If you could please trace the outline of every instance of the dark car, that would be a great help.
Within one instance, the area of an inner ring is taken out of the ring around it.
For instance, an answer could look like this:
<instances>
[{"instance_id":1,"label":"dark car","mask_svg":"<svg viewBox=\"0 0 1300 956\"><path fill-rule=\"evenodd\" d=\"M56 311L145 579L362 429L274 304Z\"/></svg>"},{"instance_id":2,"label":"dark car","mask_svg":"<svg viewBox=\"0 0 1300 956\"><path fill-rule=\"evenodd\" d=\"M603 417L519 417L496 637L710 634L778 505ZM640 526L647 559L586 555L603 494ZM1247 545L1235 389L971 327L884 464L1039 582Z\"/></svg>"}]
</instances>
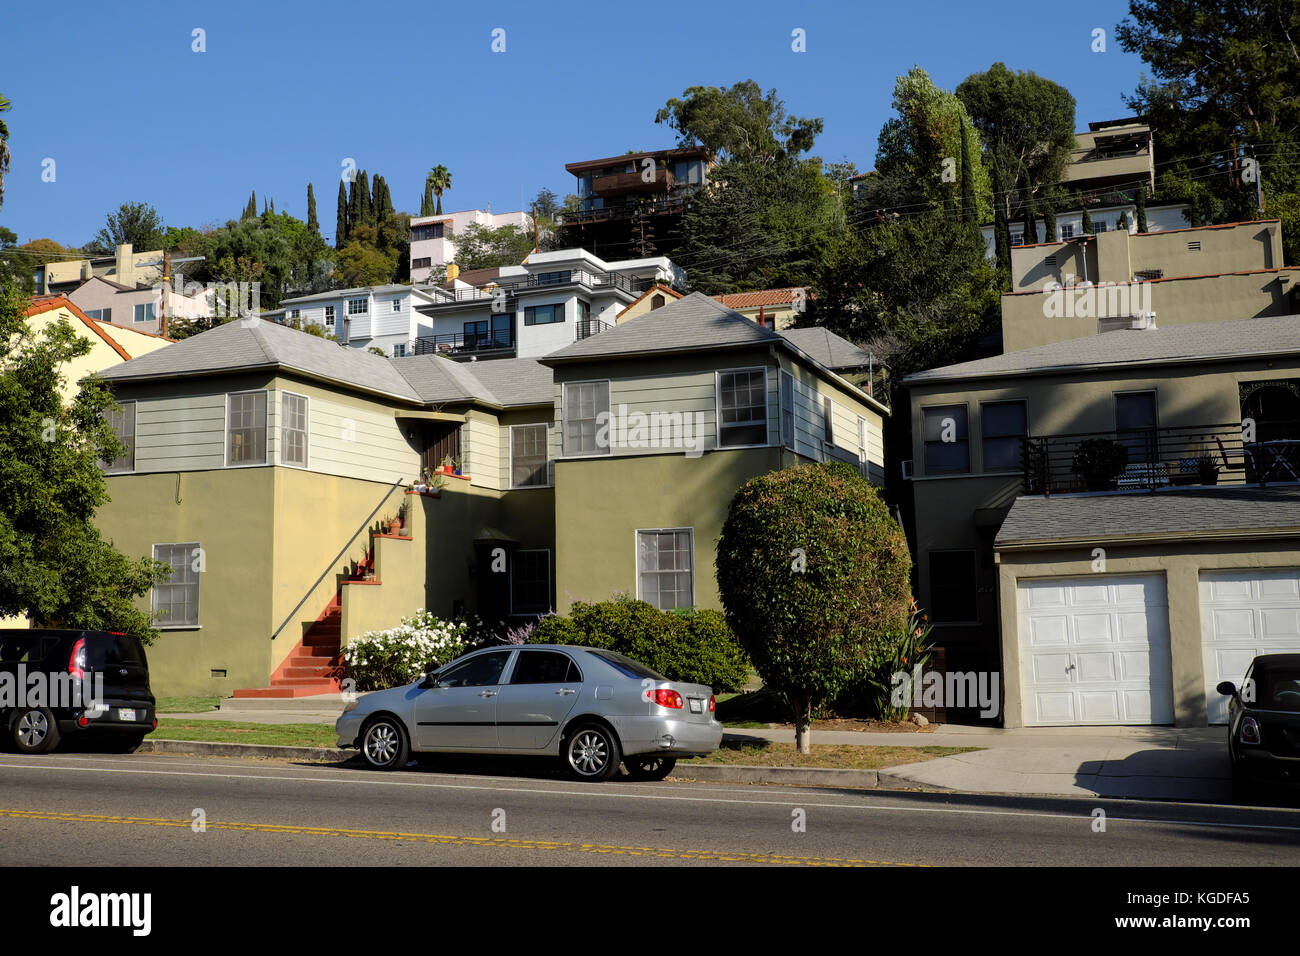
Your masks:
<instances>
[{"instance_id":1,"label":"dark car","mask_svg":"<svg viewBox=\"0 0 1300 956\"><path fill-rule=\"evenodd\" d=\"M1229 754L1235 795L1241 799L1253 799L1266 787L1291 788L1300 785L1300 654L1272 654L1255 657L1248 668L1241 689L1226 681L1216 686L1219 693L1229 696Z\"/></svg>"},{"instance_id":2,"label":"dark car","mask_svg":"<svg viewBox=\"0 0 1300 956\"><path fill-rule=\"evenodd\" d=\"M94 736L115 752L132 752L157 725L155 699L150 690L147 657L139 639L123 633L92 630L56 629L0 629L0 724L19 753L42 754L55 748L62 738L74 735ZM36 684L44 684L43 699L33 691ZM79 683L79 692L70 692Z\"/></svg>"}]
</instances>

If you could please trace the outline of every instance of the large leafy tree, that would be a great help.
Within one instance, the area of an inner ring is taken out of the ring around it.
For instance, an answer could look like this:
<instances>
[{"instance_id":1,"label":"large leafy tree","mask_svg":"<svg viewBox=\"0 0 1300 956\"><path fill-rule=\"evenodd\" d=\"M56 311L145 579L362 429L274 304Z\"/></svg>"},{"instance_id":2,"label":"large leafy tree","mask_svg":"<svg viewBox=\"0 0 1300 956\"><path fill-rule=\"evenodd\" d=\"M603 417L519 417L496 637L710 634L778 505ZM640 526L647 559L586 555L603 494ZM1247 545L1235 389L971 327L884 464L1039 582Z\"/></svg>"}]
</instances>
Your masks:
<instances>
[{"instance_id":1,"label":"large leafy tree","mask_svg":"<svg viewBox=\"0 0 1300 956\"><path fill-rule=\"evenodd\" d=\"M729 87L693 86L686 89L681 98L672 98L656 113L655 122L666 124L678 134L680 146L703 145L721 160L773 163L782 158L794 157L811 150L824 125L822 118L804 118L787 113L784 103L773 88L765 94L755 81L748 79Z\"/></svg>"},{"instance_id":2,"label":"large leafy tree","mask_svg":"<svg viewBox=\"0 0 1300 956\"><path fill-rule=\"evenodd\" d=\"M854 469L840 462L795 466L753 478L742 486L731 502L717 547L716 566L718 588L728 624L748 653L765 686L783 697L795 725L796 743L801 754L811 751L811 724L815 710L866 679L878 648L908 627L911 562L906 537L876 489Z\"/></svg>"},{"instance_id":3,"label":"large leafy tree","mask_svg":"<svg viewBox=\"0 0 1300 956\"><path fill-rule=\"evenodd\" d=\"M456 251L456 264L463 270L490 268L520 264L534 248L534 240L532 234L512 225L489 227L473 223L455 237Z\"/></svg>"},{"instance_id":4,"label":"large leafy tree","mask_svg":"<svg viewBox=\"0 0 1300 956\"><path fill-rule=\"evenodd\" d=\"M105 225L96 234L89 245L90 250L104 255L111 254L116 246L125 243L130 243L137 252L158 249L163 245L164 227L161 217L151 204L139 202L125 202L115 211L107 214Z\"/></svg>"},{"instance_id":5,"label":"large leafy tree","mask_svg":"<svg viewBox=\"0 0 1300 956\"><path fill-rule=\"evenodd\" d=\"M156 635L148 616L133 603L166 575L166 565L145 558L129 559L103 538L93 522L96 509L109 499L100 463L110 461L123 449L103 415L115 405L106 385L94 377L84 380L72 400L65 401L61 389L71 361L90 352L90 343L63 321L37 334L23 317L24 297L15 290L0 292L0 615L28 615L34 625L125 631L150 642Z\"/></svg>"},{"instance_id":6,"label":"large leafy tree","mask_svg":"<svg viewBox=\"0 0 1300 956\"><path fill-rule=\"evenodd\" d=\"M0 225L0 290L16 290L29 294L36 289L33 276L35 267L42 260L34 259L27 251L20 248L17 243L17 235L9 229Z\"/></svg>"},{"instance_id":7,"label":"large leafy tree","mask_svg":"<svg viewBox=\"0 0 1300 956\"><path fill-rule=\"evenodd\" d=\"M206 235L204 244L205 266L200 278L220 282L259 282L261 306L274 309L287 294L320 291L328 287L334 255L319 233L309 229L305 223L286 213L273 213L269 210L255 217L229 221L225 226Z\"/></svg>"}]
</instances>

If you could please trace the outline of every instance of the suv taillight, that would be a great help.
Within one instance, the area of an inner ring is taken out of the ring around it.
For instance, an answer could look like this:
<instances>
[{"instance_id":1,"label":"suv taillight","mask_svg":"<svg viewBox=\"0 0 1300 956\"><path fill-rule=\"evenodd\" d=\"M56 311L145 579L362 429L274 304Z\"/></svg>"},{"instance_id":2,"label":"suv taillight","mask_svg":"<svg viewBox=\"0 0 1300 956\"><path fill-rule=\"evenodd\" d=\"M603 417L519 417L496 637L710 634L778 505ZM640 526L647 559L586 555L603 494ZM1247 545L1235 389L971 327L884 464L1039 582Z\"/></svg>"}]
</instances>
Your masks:
<instances>
[{"instance_id":1,"label":"suv taillight","mask_svg":"<svg viewBox=\"0 0 1300 956\"><path fill-rule=\"evenodd\" d=\"M716 700L714 694L709 697L708 710L710 713L714 713L716 709Z\"/></svg>"},{"instance_id":2,"label":"suv taillight","mask_svg":"<svg viewBox=\"0 0 1300 956\"><path fill-rule=\"evenodd\" d=\"M665 708L680 709L685 705L682 696L675 690L662 688L654 690L650 693L650 701Z\"/></svg>"},{"instance_id":3,"label":"suv taillight","mask_svg":"<svg viewBox=\"0 0 1300 956\"><path fill-rule=\"evenodd\" d=\"M68 672L77 679L84 679L86 662L86 640L82 638L76 641L72 649L68 664Z\"/></svg>"},{"instance_id":4,"label":"suv taillight","mask_svg":"<svg viewBox=\"0 0 1300 956\"><path fill-rule=\"evenodd\" d=\"M1261 741L1260 731L1256 720L1251 717L1244 717L1241 722L1239 729L1239 741L1244 744L1259 744Z\"/></svg>"}]
</instances>

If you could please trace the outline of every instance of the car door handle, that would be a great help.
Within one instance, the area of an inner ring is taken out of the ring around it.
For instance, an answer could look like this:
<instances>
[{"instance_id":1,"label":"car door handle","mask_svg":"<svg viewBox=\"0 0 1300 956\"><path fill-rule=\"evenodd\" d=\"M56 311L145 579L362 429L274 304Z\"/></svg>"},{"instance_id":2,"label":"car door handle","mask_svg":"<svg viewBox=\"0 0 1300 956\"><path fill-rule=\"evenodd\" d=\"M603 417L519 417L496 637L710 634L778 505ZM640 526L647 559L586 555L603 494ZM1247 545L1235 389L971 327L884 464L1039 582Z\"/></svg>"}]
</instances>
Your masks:
<instances>
[{"instance_id":1,"label":"car door handle","mask_svg":"<svg viewBox=\"0 0 1300 956\"><path fill-rule=\"evenodd\" d=\"M492 690L485 690L480 692L479 696L486 698L497 696L497 692Z\"/></svg>"},{"instance_id":2,"label":"car door handle","mask_svg":"<svg viewBox=\"0 0 1300 956\"><path fill-rule=\"evenodd\" d=\"M575 694L576 690L568 688L562 688L554 692L558 695L566 696Z\"/></svg>"}]
</instances>

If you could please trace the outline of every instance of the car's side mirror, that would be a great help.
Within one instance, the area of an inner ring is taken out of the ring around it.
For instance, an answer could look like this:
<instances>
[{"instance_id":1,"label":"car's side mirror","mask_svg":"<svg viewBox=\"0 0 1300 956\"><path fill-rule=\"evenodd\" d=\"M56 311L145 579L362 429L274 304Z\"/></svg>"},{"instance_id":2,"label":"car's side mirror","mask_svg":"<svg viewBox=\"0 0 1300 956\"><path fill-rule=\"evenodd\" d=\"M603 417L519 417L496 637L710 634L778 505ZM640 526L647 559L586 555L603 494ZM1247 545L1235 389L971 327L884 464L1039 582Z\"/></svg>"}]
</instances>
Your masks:
<instances>
[{"instance_id":1,"label":"car's side mirror","mask_svg":"<svg viewBox=\"0 0 1300 956\"><path fill-rule=\"evenodd\" d=\"M1216 689L1218 693L1225 696L1234 697L1238 691L1232 682L1224 681L1217 685Z\"/></svg>"},{"instance_id":2,"label":"car's side mirror","mask_svg":"<svg viewBox=\"0 0 1300 956\"><path fill-rule=\"evenodd\" d=\"M435 669L431 668L425 674L418 686L422 689L430 689L441 685L437 679Z\"/></svg>"}]
</instances>

